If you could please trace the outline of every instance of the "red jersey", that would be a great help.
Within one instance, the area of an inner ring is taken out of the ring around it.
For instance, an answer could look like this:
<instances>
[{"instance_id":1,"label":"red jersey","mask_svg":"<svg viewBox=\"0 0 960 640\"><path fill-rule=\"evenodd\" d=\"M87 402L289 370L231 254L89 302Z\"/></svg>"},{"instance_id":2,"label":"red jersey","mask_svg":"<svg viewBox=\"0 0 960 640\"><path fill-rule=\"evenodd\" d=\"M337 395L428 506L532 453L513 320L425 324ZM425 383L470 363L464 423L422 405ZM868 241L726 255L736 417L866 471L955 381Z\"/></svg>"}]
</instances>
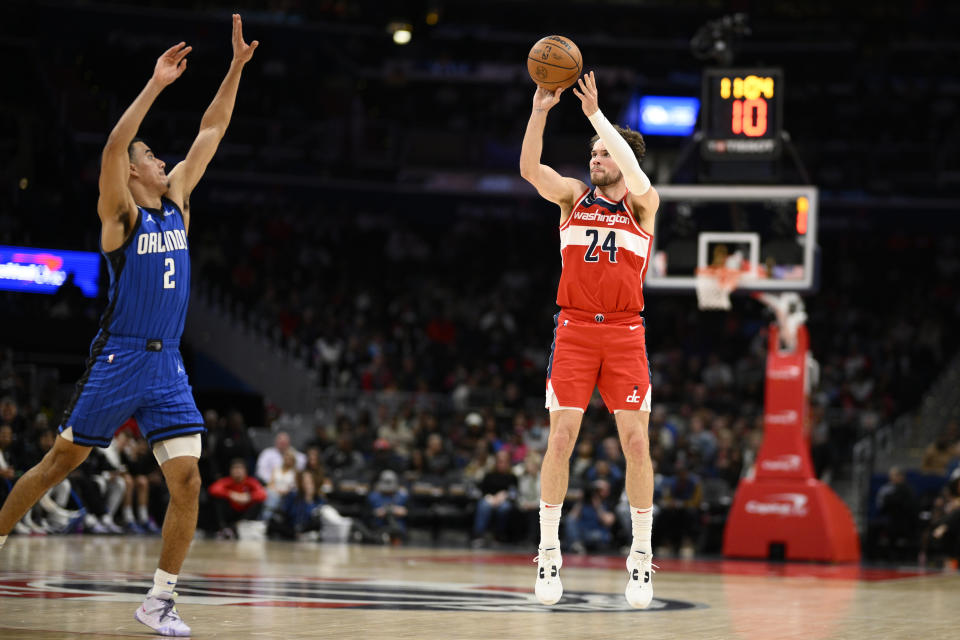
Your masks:
<instances>
[{"instance_id":1,"label":"red jersey","mask_svg":"<svg viewBox=\"0 0 960 640\"><path fill-rule=\"evenodd\" d=\"M266 501L267 494L260 482L254 478L248 476L242 483L236 483L232 477L228 476L215 481L208 489L208 495L227 500L234 511L243 512L251 505ZM251 499L246 502L236 502L231 496L232 492L248 494Z\"/></svg>"},{"instance_id":2,"label":"red jersey","mask_svg":"<svg viewBox=\"0 0 960 640\"><path fill-rule=\"evenodd\" d=\"M619 202L612 202L598 195L594 186L583 193L568 218L560 227L560 246L562 258L562 271L556 303L562 308L573 308L593 313L642 312L644 305L642 285L647 268L652 237L640 227L626 201L626 194Z\"/></svg>"}]
</instances>

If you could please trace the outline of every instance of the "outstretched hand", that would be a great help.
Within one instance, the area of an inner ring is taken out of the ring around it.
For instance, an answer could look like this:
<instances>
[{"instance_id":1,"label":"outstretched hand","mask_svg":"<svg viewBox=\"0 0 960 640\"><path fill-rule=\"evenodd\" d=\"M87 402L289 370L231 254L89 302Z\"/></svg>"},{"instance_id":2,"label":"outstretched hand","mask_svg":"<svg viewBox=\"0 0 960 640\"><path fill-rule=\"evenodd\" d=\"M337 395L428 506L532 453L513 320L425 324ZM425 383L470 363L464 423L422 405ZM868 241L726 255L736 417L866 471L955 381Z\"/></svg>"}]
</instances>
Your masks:
<instances>
[{"instance_id":1,"label":"outstretched hand","mask_svg":"<svg viewBox=\"0 0 960 640\"><path fill-rule=\"evenodd\" d=\"M159 57L155 66L153 78L163 86L167 86L180 77L186 68L187 64L186 56L192 50L192 46L187 46L183 41L170 48Z\"/></svg>"},{"instance_id":2,"label":"outstretched hand","mask_svg":"<svg viewBox=\"0 0 960 640\"><path fill-rule=\"evenodd\" d=\"M580 90L574 87L573 92L581 101L582 110L587 117L591 116L599 110L598 95L595 79L593 70L579 78L577 83Z\"/></svg>"},{"instance_id":3,"label":"outstretched hand","mask_svg":"<svg viewBox=\"0 0 960 640\"><path fill-rule=\"evenodd\" d=\"M560 87L553 91L548 90L538 86L533 99L533 111L547 111L557 104L564 89Z\"/></svg>"},{"instance_id":4,"label":"outstretched hand","mask_svg":"<svg viewBox=\"0 0 960 640\"><path fill-rule=\"evenodd\" d=\"M244 41L242 31L242 22L239 14L233 14L233 30L232 34L233 54L234 61L245 64L251 59L254 51L260 43L256 40L252 41L249 45Z\"/></svg>"}]
</instances>

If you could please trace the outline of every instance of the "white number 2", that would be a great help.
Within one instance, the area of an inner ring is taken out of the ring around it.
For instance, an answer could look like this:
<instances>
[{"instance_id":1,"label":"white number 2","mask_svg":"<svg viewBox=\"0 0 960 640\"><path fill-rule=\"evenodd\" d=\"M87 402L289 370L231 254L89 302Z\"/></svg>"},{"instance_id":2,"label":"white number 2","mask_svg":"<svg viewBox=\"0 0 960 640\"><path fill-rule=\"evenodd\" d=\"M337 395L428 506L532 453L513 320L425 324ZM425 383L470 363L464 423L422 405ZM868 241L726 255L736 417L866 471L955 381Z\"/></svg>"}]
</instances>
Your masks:
<instances>
[{"instance_id":1,"label":"white number 2","mask_svg":"<svg viewBox=\"0 0 960 640\"><path fill-rule=\"evenodd\" d=\"M175 273L175 263L174 259L169 257L165 259L165 266L167 269L164 275L164 289L174 289L177 283L171 278Z\"/></svg>"}]
</instances>

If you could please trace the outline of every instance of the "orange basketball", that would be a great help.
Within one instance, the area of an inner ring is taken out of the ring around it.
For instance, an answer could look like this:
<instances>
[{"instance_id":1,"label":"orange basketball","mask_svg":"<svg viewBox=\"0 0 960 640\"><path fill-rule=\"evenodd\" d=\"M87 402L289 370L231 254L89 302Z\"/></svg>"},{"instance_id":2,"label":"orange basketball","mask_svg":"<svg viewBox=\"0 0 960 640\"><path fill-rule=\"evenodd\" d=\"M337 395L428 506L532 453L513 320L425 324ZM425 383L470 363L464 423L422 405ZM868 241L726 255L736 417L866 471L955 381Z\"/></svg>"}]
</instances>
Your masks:
<instances>
[{"instance_id":1,"label":"orange basketball","mask_svg":"<svg viewBox=\"0 0 960 640\"><path fill-rule=\"evenodd\" d=\"M579 48L567 37L556 35L551 35L541 39L532 47L528 55L527 64L528 71L531 77L538 86L550 90L554 90L561 87L566 88L575 83L582 70L582 57Z\"/></svg>"}]
</instances>

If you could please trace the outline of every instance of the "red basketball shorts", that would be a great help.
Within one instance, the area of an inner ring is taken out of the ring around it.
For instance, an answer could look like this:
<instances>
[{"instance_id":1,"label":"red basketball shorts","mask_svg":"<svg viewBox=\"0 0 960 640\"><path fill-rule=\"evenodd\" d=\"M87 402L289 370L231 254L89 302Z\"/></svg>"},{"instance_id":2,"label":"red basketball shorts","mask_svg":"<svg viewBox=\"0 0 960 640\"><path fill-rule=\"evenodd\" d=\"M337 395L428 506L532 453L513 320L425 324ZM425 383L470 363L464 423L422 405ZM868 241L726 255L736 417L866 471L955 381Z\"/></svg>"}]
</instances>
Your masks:
<instances>
[{"instance_id":1,"label":"red basketball shorts","mask_svg":"<svg viewBox=\"0 0 960 640\"><path fill-rule=\"evenodd\" d=\"M555 336L547 371L546 398L545 407L551 411L565 409L586 410L594 389L598 388L606 406L611 413L623 410L651 411L650 371L645 342L645 327L643 318L637 313L627 312L596 314L575 310L564 309L555 316Z\"/></svg>"}]
</instances>

